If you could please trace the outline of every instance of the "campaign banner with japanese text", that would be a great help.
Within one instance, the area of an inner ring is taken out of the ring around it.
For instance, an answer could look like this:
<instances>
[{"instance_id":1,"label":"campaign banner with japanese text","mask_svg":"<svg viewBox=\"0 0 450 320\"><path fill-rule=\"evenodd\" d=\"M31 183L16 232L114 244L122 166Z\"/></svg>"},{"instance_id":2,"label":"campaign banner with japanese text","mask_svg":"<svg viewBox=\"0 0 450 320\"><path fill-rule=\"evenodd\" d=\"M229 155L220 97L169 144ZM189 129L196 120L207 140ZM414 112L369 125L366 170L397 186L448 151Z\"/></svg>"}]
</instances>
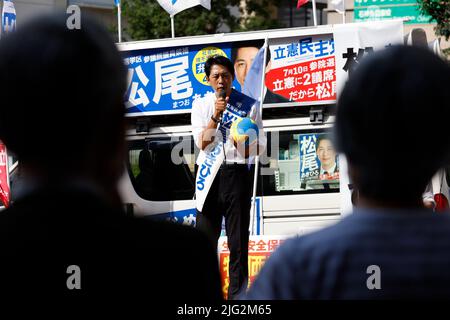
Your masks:
<instances>
[{"instance_id":1,"label":"campaign banner with japanese text","mask_svg":"<svg viewBox=\"0 0 450 320\"><path fill-rule=\"evenodd\" d=\"M263 105L267 107L324 104L335 103L338 95L347 78L347 73L351 72L363 56L383 47L403 42L403 21L388 21L334 25L331 33L317 34L317 29L311 29L306 35L281 38L267 38L270 57L265 67L266 74L264 82L267 90L264 91ZM237 71L233 86L237 91L241 91L241 86L245 80L245 73L240 74L238 70L250 68L248 61L252 61L264 42L263 38L250 41L235 40L236 36L231 34L234 38L228 42L187 45L168 46L161 48L122 50L123 57L128 69L128 86L125 98L128 116L138 116L174 113L189 113L194 100L215 93L206 80L204 65L209 56L219 54L228 57Z\"/></svg>"},{"instance_id":2,"label":"campaign banner with japanese text","mask_svg":"<svg viewBox=\"0 0 450 320\"><path fill-rule=\"evenodd\" d=\"M277 235L260 235L258 236L250 236L248 248L248 258L249 278L248 287L250 287L264 264L269 257L289 236ZM229 257L230 253L226 236L220 236L218 244L219 266L222 283L222 294L226 300L227 296L229 282Z\"/></svg>"},{"instance_id":3,"label":"campaign banner with japanese text","mask_svg":"<svg viewBox=\"0 0 450 320\"><path fill-rule=\"evenodd\" d=\"M335 52L333 34L322 34L291 38L273 39L269 40L269 46L271 58L271 62L270 67L266 74L265 83L267 88L271 93L282 96L291 102L297 102L305 104L324 103L330 103L335 102L336 96L336 85L335 62L334 54Z\"/></svg>"},{"instance_id":4,"label":"campaign banner with japanese text","mask_svg":"<svg viewBox=\"0 0 450 320\"><path fill-rule=\"evenodd\" d=\"M204 96L214 94L212 87L207 83L204 67L208 57L217 54L231 58L231 43L221 43L219 44L211 44L153 49L147 49L135 51L123 51L125 63L128 67L128 87L125 98L128 116L137 116L166 113L167 111L190 112L194 100ZM234 79L233 86L240 91L240 84Z\"/></svg>"},{"instance_id":5,"label":"campaign banner with japanese text","mask_svg":"<svg viewBox=\"0 0 450 320\"><path fill-rule=\"evenodd\" d=\"M317 134L299 134L300 168L300 180L303 181L307 178L315 176L318 176L319 172L319 166L317 157L316 152L316 148Z\"/></svg>"},{"instance_id":6,"label":"campaign banner with japanese text","mask_svg":"<svg viewBox=\"0 0 450 320\"><path fill-rule=\"evenodd\" d=\"M334 26L334 36L335 42L337 93L341 92L347 79L355 69L364 57L375 51L383 49L390 46L403 44L403 20L391 20L389 21L376 21L361 23L343 24Z\"/></svg>"}]
</instances>

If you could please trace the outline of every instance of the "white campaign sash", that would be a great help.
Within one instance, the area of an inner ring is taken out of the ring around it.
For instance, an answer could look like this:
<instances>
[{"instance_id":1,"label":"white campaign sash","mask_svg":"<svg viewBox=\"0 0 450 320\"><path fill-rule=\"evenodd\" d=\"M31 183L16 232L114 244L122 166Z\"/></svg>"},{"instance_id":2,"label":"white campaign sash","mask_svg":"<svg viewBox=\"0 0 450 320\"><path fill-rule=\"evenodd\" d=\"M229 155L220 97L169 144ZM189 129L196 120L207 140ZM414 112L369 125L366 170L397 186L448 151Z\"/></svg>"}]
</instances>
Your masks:
<instances>
[{"instance_id":1,"label":"white campaign sash","mask_svg":"<svg viewBox=\"0 0 450 320\"><path fill-rule=\"evenodd\" d=\"M164 10L166 10L170 15L174 15L184 10L195 6L200 5L209 10L211 10L211 0L157 0Z\"/></svg>"},{"instance_id":2,"label":"white campaign sash","mask_svg":"<svg viewBox=\"0 0 450 320\"><path fill-rule=\"evenodd\" d=\"M196 206L197 210L201 212L203 208L204 203L206 199L215 177L219 169L225 158L223 150L224 145L222 141L219 141L211 151L207 152L200 150L198 162L199 163L198 168L196 179Z\"/></svg>"}]
</instances>

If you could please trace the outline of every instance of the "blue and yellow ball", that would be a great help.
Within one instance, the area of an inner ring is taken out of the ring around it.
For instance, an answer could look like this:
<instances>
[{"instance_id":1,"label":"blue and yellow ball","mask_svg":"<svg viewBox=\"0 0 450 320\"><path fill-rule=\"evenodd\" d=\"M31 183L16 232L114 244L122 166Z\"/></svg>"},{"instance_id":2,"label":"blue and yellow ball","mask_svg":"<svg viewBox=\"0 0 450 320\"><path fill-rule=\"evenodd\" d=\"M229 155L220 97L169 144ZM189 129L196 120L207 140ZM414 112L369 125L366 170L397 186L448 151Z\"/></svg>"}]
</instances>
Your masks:
<instances>
[{"instance_id":1,"label":"blue and yellow ball","mask_svg":"<svg viewBox=\"0 0 450 320\"><path fill-rule=\"evenodd\" d=\"M241 144L246 143L244 144L248 145L252 143L257 139L259 133L259 129L256 123L252 119L248 118L241 118L235 121L234 121L230 129L231 136L236 143Z\"/></svg>"}]
</instances>

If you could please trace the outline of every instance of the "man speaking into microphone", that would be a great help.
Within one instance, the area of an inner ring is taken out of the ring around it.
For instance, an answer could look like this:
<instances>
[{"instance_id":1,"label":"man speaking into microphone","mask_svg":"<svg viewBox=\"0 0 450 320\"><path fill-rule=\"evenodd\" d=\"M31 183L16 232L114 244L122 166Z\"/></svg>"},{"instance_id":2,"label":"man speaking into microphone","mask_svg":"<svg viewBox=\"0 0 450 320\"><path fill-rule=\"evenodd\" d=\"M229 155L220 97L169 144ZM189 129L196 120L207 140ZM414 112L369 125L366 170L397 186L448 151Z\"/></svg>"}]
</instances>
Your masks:
<instances>
[{"instance_id":1,"label":"man speaking into microphone","mask_svg":"<svg viewBox=\"0 0 450 320\"><path fill-rule=\"evenodd\" d=\"M225 226L230 253L228 299L234 299L246 290L248 279L248 247L251 199L252 193L255 156L262 153L266 145L266 139L264 134L259 103L255 100L233 89L232 84L235 76L233 65L229 59L223 56L217 55L208 58L205 64L206 79L216 93L195 100L192 107L191 121L194 140L200 151L197 161L198 168L196 182L197 227L207 233L213 241L216 248L220 236L223 216L225 219ZM233 122L246 117L251 118L258 125L258 133L251 143L233 141L230 137L229 130Z\"/></svg>"}]
</instances>

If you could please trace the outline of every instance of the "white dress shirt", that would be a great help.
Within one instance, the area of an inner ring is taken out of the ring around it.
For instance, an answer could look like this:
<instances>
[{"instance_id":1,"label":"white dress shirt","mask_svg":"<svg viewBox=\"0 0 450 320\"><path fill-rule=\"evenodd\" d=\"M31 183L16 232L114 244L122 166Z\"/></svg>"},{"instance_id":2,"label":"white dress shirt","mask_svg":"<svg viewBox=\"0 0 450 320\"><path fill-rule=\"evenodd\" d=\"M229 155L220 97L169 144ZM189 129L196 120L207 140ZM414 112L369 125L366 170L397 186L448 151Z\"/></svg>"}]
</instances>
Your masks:
<instances>
[{"instance_id":1,"label":"white dress shirt","mask_svg":"<svg viewBox=\"0 0 450 320\"><path fill-rule=\"evenodd\" d=\"M215 109L215 103L217 99L215 93L195 100L192 105L191 117L192 131L195 143L199 149L201 148L200 135L207 126ZM225 151L225 161L228 163L238 163L242 164L247 163L254 163L254 156L250 156L247 160L238 152L232 141L228 139L224 147ZM259 129L258 143L264 150L266 146L266 138L264 132L259 105L258 101L252 106L248 117L255 121Z\"/></svg>"}]
</instances>

